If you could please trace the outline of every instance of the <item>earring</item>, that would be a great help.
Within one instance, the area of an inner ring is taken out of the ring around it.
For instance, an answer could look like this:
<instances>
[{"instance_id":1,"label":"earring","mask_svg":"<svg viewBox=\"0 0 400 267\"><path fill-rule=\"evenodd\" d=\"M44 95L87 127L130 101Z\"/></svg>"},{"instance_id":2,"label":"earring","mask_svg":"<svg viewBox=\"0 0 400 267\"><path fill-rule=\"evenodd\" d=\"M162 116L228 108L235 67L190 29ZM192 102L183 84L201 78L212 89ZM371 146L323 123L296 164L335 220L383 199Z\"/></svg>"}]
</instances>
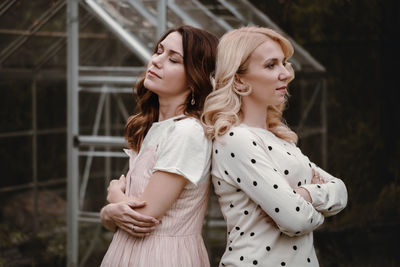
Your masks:
<instances>
[{"instance_id":1,"label":"earring","mask_svg":"<svg viewBox=\"0 0 400 267\"><path fill-rule=\"evenodd\" d=\"M190 102L192 106L195 105L194 92L194 90L192 90L192 93L191 102Z\"/></svg>"}]
</instances>

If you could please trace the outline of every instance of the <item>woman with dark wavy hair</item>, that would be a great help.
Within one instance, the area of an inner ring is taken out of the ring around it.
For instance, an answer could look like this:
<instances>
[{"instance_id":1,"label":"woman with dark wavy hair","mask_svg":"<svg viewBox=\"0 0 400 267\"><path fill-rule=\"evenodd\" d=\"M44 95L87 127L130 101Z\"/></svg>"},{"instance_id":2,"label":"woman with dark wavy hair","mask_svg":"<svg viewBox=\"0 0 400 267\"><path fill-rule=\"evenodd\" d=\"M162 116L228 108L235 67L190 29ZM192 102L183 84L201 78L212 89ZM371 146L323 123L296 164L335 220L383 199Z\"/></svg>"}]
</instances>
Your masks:
<instances>
[{"instance_id":1,"label":"woman with dark wavy hair","mask_svg":"<svg viewBox=\"0 0 400 267\"><path fill-rule=\"evenodd\" d=\"M210 183L211 142L206 138L199 119L206 96L211 92L212 86L210 77L214 71L217 42L217 38L209 32L189 26L182 26L166 32L157 43L144 76L137 84L137 102L138 112L129 118L124 132L130 148L126 151L130 158L128 175L110 182L107 199L110 203L101 210L101 218L105 227L116 232L104 258L101 266L133 266L137 267L162 266L180 267L201 266L209 266L208 257L201 234L202 225L207 205Z\"/></svg>"}]
</instances>

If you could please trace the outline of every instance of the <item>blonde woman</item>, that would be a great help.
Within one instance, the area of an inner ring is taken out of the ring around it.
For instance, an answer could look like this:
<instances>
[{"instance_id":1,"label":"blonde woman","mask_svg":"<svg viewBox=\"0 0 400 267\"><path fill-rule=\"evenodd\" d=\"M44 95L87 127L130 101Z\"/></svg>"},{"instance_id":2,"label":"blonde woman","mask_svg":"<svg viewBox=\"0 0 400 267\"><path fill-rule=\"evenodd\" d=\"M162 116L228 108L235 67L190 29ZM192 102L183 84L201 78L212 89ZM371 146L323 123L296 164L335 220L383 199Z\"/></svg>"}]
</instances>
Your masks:
<instances>
[{"instance_id":1,"label":"blonde woman","mask_svg":"<svg viewBox=\"0 0 400 267\"><path fill-rule=\"evenodd\" d=\"M221 259L220 266L319 266L313 244L313 231L323 223L325 217L335 215L347 205L347 192L344 183L316 166L296 146L297 136L284 122L282 114L287 98L287 86L294 76L288 60L293 55L293 48L289 41L271 29L255 27L244 27L227 33L221 39L218 48L214 91L207 97L202 121L206 128L206 135L213 140L212 180L227 226L227 247Z\"/></svg>"}]
</instances>

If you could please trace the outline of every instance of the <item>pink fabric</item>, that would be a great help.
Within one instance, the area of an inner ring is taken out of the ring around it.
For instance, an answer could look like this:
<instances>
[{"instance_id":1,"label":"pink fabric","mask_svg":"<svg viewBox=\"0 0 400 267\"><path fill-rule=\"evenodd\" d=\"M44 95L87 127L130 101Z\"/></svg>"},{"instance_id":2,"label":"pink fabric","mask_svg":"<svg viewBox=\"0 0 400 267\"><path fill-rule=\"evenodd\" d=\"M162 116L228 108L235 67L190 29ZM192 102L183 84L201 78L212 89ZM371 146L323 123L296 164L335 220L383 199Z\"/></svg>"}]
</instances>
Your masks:
<instances>
[{"instance_id":1,"label":"pink fabric","mask_svg":"<svg viewBox=\"0 0 400 267\"><path fill-rule=\"evenodd\" d=\"M151 235L143 238L137 238L130 235L122 230L117 230L102 262L102 267L184 267L209 267L209 261L206 249L201 234L203 222L207 206L209 191L209 181L196 186L186 186L182 193L162 219L162 222ZM140 195L144 190L151 176L153 167L157 159L156 147L146 146L135 160L136 155L129 151L130 159L129 163L130 167L127 176L127 185L126 194L136 197Z\"/></svg>"}]
</instances>

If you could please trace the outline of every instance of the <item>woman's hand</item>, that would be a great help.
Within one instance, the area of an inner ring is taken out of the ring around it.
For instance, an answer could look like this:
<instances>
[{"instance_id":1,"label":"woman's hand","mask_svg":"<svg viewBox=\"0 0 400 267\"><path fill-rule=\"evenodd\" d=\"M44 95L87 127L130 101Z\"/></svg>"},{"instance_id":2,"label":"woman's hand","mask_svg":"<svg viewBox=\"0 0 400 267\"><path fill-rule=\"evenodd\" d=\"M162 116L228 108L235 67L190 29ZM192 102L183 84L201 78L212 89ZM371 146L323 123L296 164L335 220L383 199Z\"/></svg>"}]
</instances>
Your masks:
<instances>
[{"instance_id":1,"label":"woman's hand","mask_svg":"<svg viewBox=\"0 0 400 267\"><path fill-rule=\"evenodd\" d=\"M143 237L149 235L155 228L160 222L156 219L152 217L144 215L134 210L136 208L141 208L145 206L145 202L133 201L124 202L112 203L105 206L101 211L101 220L104 226L111 231L115 231L117 227L123 230L133 236L138 237Z\"/></svg>"},{"instance_id":2,"label":"woman's hand","mask_svg":"<svg viewBox=\"0 0 400 267\"><path fill-rule=\"evenodd\" d=\"M312 199L310 194L308 190L302 187L298 187L294 189L295 193L298 194L306 200L307 202L312 203Z\"/></svg>"},{"instance_id":3,"label":"woman's hand","mask_svg":"<svg viewBox=\"0 0 400 267\"><path fill-rule=\"evenodd\" d=\"M323 184L328 182L326 181L325 181L315 169L312 169L312 177L311 184Z\"/></svg>"},{"instance_id":4,"label":"woman's hand","mask_svg":"<svg viewBox=\"0 0 400 267\"><path fill-rule=\"evenodd\" d=\"M125 175L121 175L121 176L118 180L116 179L111 180L109 185L107 189L107 201L110 203L114 203L121 202L125 201L126 202L130 201L129 197L125 195L126 181Z\"/></svg>"},{"instance_id":5,"label":"woman's hand","mask_svg":"<svg viewBox=\"0 0 400 267\"><path fill-rule=\"evenodd\" d=\"M310 194L308 190L302 187L297 187L299 188L295 188L294 191L301 196L307 201L310 203L312 203L312 199ZM325 181L315 169L312 169L312 175L311 184L323 184L328 182L326 181Z\"/></svg>"}]
</instances>

